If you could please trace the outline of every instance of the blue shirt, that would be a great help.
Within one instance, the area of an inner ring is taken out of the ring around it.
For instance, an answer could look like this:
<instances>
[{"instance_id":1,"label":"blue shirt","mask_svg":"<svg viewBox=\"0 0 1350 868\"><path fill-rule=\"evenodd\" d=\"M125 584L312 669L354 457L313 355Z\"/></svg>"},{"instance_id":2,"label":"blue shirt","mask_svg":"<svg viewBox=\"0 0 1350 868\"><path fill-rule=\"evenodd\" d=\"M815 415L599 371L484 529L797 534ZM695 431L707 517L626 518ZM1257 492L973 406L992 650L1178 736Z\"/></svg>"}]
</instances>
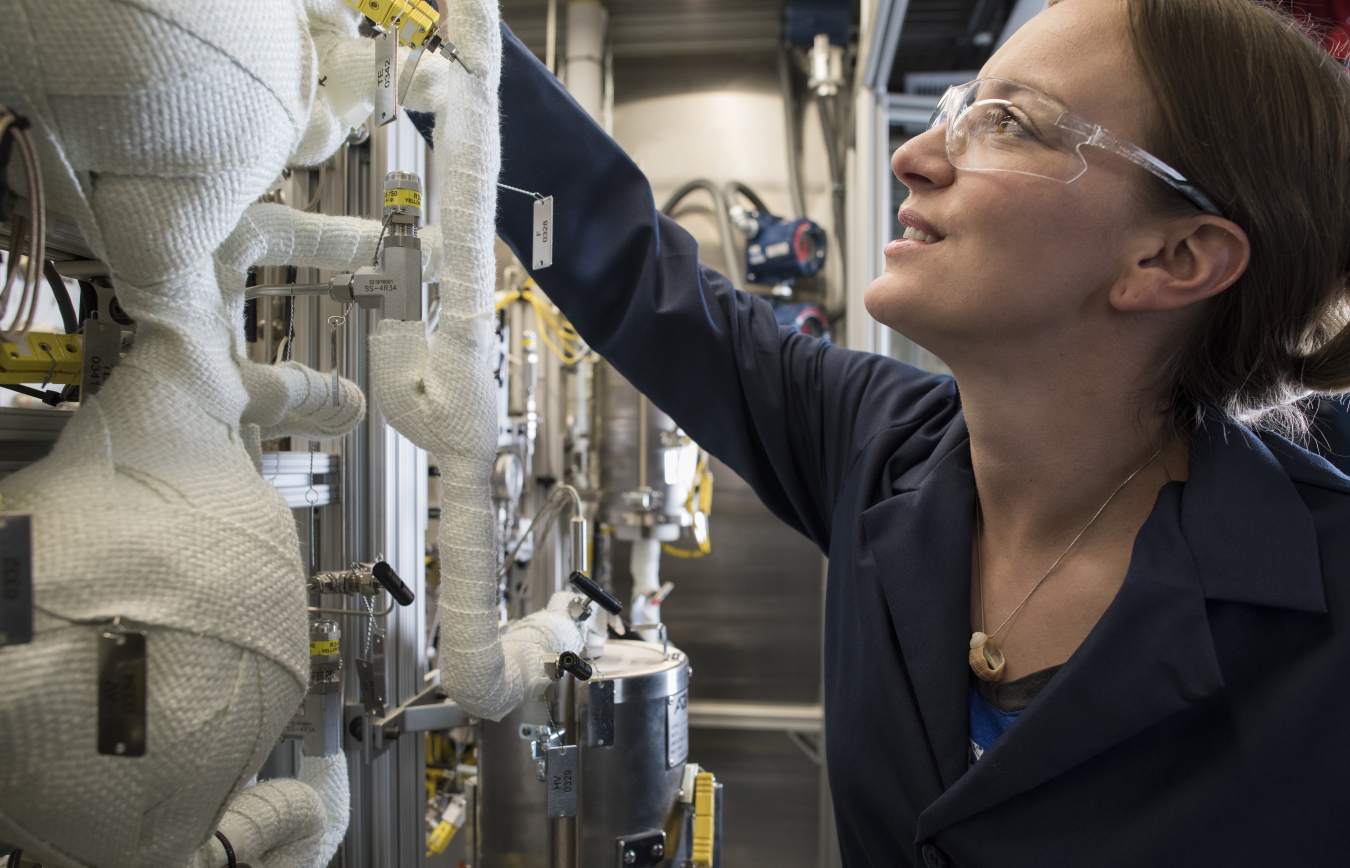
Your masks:
<instances>
[{"instance_id":1,"label":"blue shirt","mask_svg":"<svg viewBox=\"0 0 1350 868\"><path fill-rule=\"evenodd\" d=\"M983 697L973 682L968 686L970 727L970 764L977 762L1019 715L1020 711L1006 712L999 709Z\"/></svg>"}]
</instances>

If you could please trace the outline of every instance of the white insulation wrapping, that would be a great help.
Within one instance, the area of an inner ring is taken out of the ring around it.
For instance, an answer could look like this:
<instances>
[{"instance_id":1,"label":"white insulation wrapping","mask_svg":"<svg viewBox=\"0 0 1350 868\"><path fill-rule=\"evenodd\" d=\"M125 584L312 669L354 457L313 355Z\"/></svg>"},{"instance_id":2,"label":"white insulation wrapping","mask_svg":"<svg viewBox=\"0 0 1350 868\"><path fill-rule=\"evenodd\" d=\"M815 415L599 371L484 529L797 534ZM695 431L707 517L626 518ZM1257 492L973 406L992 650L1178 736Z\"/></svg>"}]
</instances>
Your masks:
<instances>
[{"instance_id":1,"label":"white insulation wrapping","mask_svg":"<svg viewBox=\"0 0 1350 868\"><path fill-rule=\"evenodd\" d=\"M447 74L427 79L442 88L428 87L426 107L436 111L435 166L442 248L439 325L429 340L423 323L383 320L370 342L372 395L391 426L438 458L442 497L439 543L442 564L440 661L442 689L471 715L498 720L525 699L538 695L549 682L543 666L563 650L582 651L585 637L568 615L566 593L499 636L496 534L489 483L496 450L496 394L489 369L495 272L494 243L496 196L500 157L497 94L500 72L500 37L496 4L487 0L459 0L448 7L448 27L471 74L442 65Z\"/></svg>"},{"instance_id":2,"label":"white insulation wrapping","mask_svg":"<svg viewBox=\"0 0 1350 868\"><path fill-rule=\"evenodd\" d=\"M73 216L94 252L107 263L123 309L139 323L135 347L97 396L86 399L47 458L0 482L0 510L33 516L35 641L0 649L0 836L45 865L111 868L181 868L190 864L272 748L308 684L304 577L292 515L279 494L256 473L244 447L241 417L254 402L234 357L232 309L221 292L211 254L285 165L308 125L317 67L299 0L197 2L193 0L0 0L0 100L33 122L52 210ZM147 634L147 749L144 756L109 756L96 752L96 640L114 616ZM317 837L326 848L346 825L336 778L299 799L309 812L273 842Z\"/></svg>"},{"instance_id":3,"label":"white insulation wrapping","mask_svg":"<svg viewBox=\"0 0 1350 868\"><path fill-rule=\"evenodd\" d=\"M340 752L331 757L303 757L299 779L277 779L250 786L234 798L217 828L230 843L238 862L261 868L321 868L329 864L346 830L350 809L349 786L345 753ZM197 853L189 868L227 868L228 859L222 843L213 836Z\"/></svg>"}]
</instances>

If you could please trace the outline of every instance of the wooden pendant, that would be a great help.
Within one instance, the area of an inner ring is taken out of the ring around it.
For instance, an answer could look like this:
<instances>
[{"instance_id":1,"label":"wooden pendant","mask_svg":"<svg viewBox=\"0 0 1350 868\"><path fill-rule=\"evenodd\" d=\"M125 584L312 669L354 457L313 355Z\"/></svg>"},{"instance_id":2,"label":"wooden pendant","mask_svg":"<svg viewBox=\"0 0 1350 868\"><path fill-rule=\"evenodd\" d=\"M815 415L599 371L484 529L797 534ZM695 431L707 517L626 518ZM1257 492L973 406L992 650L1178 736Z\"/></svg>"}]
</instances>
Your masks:
<instances>
[{"instance_id":1,"label":"wooden pendant","mask_svg":"<svg viewBox=\"0 0 1350 868\"><path fill-rule=\"evenodd\" d=\"M1006 668L1005 657L992 638L981 632L977 631L972 634L970 642L969 663L973 671L980 679L988 682L999 683L1004 679Z\"/></svg>"}]
</instances>

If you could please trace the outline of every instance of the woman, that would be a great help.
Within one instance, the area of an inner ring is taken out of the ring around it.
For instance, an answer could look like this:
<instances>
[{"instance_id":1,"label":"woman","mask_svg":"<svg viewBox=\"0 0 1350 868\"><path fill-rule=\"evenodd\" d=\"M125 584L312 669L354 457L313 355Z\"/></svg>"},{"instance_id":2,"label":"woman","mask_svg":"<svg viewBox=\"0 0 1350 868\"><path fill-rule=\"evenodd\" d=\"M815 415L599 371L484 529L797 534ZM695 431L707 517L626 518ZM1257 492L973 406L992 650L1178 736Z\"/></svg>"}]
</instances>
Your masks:
<instances>
[{"instance_id":1,"label":"woman","mask_svg":"<svg viewBox=\"0 0 1350 868\"><path fill-rule=\"evenodd\" d=\"M1063 0L1032 20L993 56L974 85L948 93L931 129L896 152L892 167L912 191L899 214L907 234L886 247L886 270L866 291L868 313L941 356L956 378L935 377L893 361L779 333L770 308L698 264L693 240L655 210L644 177L512 37L503 65L503 183L556 196L555 265L534 275L590 343L700 442L743 476L778 515L829 553L826 626L826 750L845 865L1323 865L1343 862L1350 835L1338 812L1350 802L1336 778L1349 753L1333 724L1350 710L1342 685L1350 604L1350 480L1266 427L1298 422L1297 397L1350 389L1350 337L1342 333L1349 245L1350 81L1281 15L1245 0ZM529 253L532 230L528 200L503 199L498 229L517 252Z\"/></svg>"}]
</instances>

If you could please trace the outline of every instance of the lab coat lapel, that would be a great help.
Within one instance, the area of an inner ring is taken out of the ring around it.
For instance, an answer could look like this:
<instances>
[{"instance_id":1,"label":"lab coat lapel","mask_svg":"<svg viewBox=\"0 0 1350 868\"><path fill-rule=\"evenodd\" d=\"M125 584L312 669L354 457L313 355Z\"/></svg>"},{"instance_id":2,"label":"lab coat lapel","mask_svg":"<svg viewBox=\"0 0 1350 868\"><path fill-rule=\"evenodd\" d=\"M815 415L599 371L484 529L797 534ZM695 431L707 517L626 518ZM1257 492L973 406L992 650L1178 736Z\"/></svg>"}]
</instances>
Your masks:
<instances>
[{"instance_id":1,"label":"lab coat lapel","mask_svg":"<svg viewBox=\"0 0 1350 868\"><path fill-rule=\"evenodd\" d=\"M861 514L872 560L884 592L944 790L956 782L966 771L968 752L967 660L969 637L970 544L974 505L974 483L964 425L955 425L930 458L931 472L907 474L920 478L918 489L903 490Z\"/></svg>"},{"instance_id":2,"label":"lab coat lapel","mask_svg":"<svg viewBox=\"0 0 1350 868\"><path fill-rule=\"evenodd\" d=\"M1163 486L1151 515L1139 531L1123 586L1093 631L1051 682L971 770L920 815L919 840L1046 781L1218 692L1225 684L1207 613L1207 599L1323 613L1327 611L1314 523L1287 470L1272 449L1284 450L1287 461L1308 463L1312 459L1273 435L1265 436L1271 447L1246 429L1212 418L1193 435L1188 482ZM1336 474L1320 474L1320 484L1337 484Z\"/></svg>"},{"instance_id":3,"label":"lab coat lapel","mask_svg":"<svg viewBox=\"0 0 1350 868\"><path fill-rule=\"evenodd\" d=\"M1180 524L1181 485L1164 486L1153 512L1137 536L1131 564L1121 590L1085 641L1038 697L964 777L921 814L918 833L921 840L958 821L1038 785L1054 777L1218 691L1223 683L1206 614L1205 597Z\"/></svg>"}]
</instances>

